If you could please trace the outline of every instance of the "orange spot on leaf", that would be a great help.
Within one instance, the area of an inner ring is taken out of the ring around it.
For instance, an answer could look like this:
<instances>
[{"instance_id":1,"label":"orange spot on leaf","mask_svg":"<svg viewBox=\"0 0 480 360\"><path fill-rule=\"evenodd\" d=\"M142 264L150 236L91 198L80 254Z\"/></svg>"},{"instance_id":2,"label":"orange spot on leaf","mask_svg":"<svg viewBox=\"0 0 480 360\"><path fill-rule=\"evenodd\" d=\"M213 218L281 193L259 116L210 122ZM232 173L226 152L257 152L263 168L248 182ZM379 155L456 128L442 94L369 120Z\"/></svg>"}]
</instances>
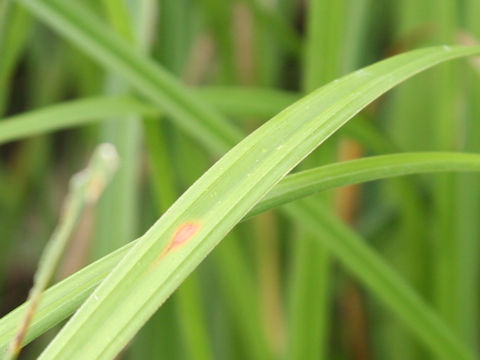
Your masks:
<instances>
[{"instance_id":1,"label":"orange spot on leaf","mask_svg":"<svg viewBox=\"0 0 480 360\"><path fill-rule=\"evenodd\" d=\"M152 268L156 266L171 250L180 246L185 243L193 237L198 231L201 227L201 224L196 222L187 222L182 225L178 228L174 234L170 243L160 255L157 259L152 266Z\"/></svg>"},{"instance_id":2,"label":"orange spot on leaf","mask_svg":"<svg viewBox=\"0 0 480 360\"><path fill-rule=\"evenodd\" d=\"M197 233L200 228L200 224L193 222L187 222L178 228L173 237L166 251L167 252L183 244L193 237Z\"/></svg>"}]
</instances>

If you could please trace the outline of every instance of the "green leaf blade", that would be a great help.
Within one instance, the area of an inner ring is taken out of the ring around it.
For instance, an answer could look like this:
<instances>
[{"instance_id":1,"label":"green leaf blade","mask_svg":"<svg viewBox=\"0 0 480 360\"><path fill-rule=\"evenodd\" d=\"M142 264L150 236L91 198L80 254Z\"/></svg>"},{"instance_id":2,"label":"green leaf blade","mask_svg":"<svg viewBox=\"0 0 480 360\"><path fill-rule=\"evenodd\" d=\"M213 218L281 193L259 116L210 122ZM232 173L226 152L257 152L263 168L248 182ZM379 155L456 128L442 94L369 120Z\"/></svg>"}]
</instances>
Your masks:
<instances>
[{"instance_id":1,"label":"green leaf blade","mask_svg":"<svg viewBox=\"0 0 480 360\"><path fill-rule=\"evenodd\" d=\"M395 85L422 70L441 62L457 57L478 53L480 48L459 48L455 49L432 48L401 55L368 67L327 85L307 96L282 112L234 147L193 185L151 228L89 298L42 355L42 359L61 357L75 358L79 356L93 358L108 358L119 352L148 318L231 229L275 184L316 147L371 101ZM170 244L177 242L176 232L193 223L196 229L180 248L170 251Z\"/></svg>"},{"instance_id":2,"label":"green leaf blade","mask_svg":"<svg viewBox=\"0 0 480 360\"><path fill-rule=\"evenodd\" d=\"M309 195L315 192L325 190L338 186L350 185L361 181L374 180L389 177L416 173L444 171L478 171L480 167L480 155L470 154L440 153L406 153L373 157L328 165L291 175L282 180L249 214L251 216L302 196ZM132 242L78 272L46 291L27 335L27 342L32 340L74 312L133 246ZM0 320L0 353L4 350L15 330L23 312L24 306L18 308ZM364 259L360 256L348 262L354 264ZM353 173L357 175L351 180L348 175ZM320 176L314 180L314 175Z\"/></svg>"},{"instance_id":3,"label":"green leaf blade","mask_svg":"<svg viewBox=\"0 0 480 360\"><path fill-rule=\"evenodd\" d=\"M249 213L249 217L291 201L328 189L382 179L415 174L438 172L467 171L475 172L480 170L479 162L480 156L476 154L447 152L426 152L422 153L403 153L370 157L331 164L308 170L288 176L266 195L258 205Z\"/></svg>"}]
</instances>

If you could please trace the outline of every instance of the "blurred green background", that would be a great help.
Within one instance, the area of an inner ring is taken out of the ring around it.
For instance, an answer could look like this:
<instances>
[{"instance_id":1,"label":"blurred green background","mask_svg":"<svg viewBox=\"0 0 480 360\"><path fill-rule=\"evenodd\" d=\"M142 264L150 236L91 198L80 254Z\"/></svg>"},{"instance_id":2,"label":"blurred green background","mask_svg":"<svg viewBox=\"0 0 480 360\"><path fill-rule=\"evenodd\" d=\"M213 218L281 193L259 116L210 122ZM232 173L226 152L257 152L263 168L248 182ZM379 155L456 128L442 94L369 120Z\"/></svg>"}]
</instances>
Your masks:
<instances>
[{"instance_id":1,"label":"blurred green background","mask_svg":"<svg viewBox=\"0 0 480 360\"><path fill-rule=\"evenodd\" d=\"M248 133L306 93L349 72L392 55L428 45L474 44L480 36L480 0L219 0L85 0L79 1L129 42L195 90L200 100L215 106ZM265 213L239 225L140 332L122 354L121 359L258 359L273 358L304 359L429 359L433 356L380 304L297 225L275 212ZM197 142L158 113L145 117L129 115L102 119L91 124L16 141L0 146L0 316L24 302L42 249L57 221L70 176L83 167L98 142L112 142L121 156L121 168L98 205L85 213L59 268L57 281L144 233L169 205L216 160ZM342 189L315 196L378 250L414 287L466 343L477 350L479 338L479 245L480 185L478 175L421 175ZM480 84L478 63L462 61L444 65L408 81L373 104L307 159L302 168L375 154L425 150L456 150L476 152L480 149ZM30 15L14 1L0 21L0 113L3 118L66 101L90 97L129 95L129 86ZM25 359L34 358L54 334L57 328L30 344L21 356Z\"/></svg>"}]
</instances>

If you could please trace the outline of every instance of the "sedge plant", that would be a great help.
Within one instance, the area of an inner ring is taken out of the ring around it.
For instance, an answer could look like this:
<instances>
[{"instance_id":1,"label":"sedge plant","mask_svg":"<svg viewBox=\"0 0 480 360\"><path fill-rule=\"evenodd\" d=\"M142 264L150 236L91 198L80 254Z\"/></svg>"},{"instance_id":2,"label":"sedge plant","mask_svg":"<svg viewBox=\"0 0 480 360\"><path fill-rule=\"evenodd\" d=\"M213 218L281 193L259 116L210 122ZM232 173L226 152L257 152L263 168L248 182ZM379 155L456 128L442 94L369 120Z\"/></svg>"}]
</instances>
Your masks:
<instances>
[{"instance_id":1,"label":"sedge plant","mask_svg":"<svg viewBox=\"0 0 480 360\"><path fill-rule=\"evenodd\" d=\"M400 28L394 56L381 60L361 54L377 52L361 38L386 23L367 16L368 0L354 4L361 18L348 11L351 1L312 1L302 5L308 14L305 39L294 28L295 1L282 1L274 7L257 0L229 1L204 0L193 6L178 0L127 2L75 3L58 0L18 0L5 3L0 25L3 30L0 45L9 55L0 65L0 104L7 104L0 126L1 163L0 172L1 195L2 233L1 245L5 252L17 250L13 239L22 237L13 224L21 224L21 213L28 211L29 197L22 195L34 185L43 187L52 176L46 165L30 170L31 164L48 164L57 171L57 160L69 168L99 140L112 140L120 150L121 159L118 177L88 225L83 224L71 244L89 248L86 255L67 251L61 261L77 256L82 268L46 289L62 251L41 260L32 294L37 295L0 318L0 353L12 357L33 340L24 354L42 359L72 359L155 358L168 353L171 359L250 358L254 359L385 358L397 352L409 358L475 359L477 326L464 312L475 307L466 289L478 296L475 236L478 204L476 174L480 169L474 134L465 135L465 150L458 145L457 101L461 94L469 130L477 112L474 96L479 75L471 75L468 86L460 86L460 70L471 65L454 59L480 55L479 46L431 46L411 51ZM58 64L48 73L61 80L35 85L31 103L47 105L19 113L11 110L15 98L4 91L16 76L13 65L24 57L32 79L43 76L40 59L48 62L48 52L26 41L27 37L54 37ZM453 43L458 15L444 0L432 16L440 41ZM403 176L360 188L365 197L342 192L354 217L342 222L332 203L332 189ZM284 58L295 62L302 70L301 92L282 89ZM412 16L424 17L434 2L419 3L407 1L399 7L407 29L418 24ZM373 156L336 162L337 152L347 137ZM78 217L80 201L70 213L73 221L60 222L62 244L55 249L62 250ZM415 75L414 82L394 93L393 102L380 96ZM347 293L344 278L353 278L366 293ZM430 127L436 130L430 144L415 132ZM273 209L279 215L257 221L253 227L250 219ZM277 236L282 248L255 245ZM347 338L334 324L336 316L350 332ZM53 195L47 192L39 202L48 209ZM383 1L375 11L399 10ZM216 67L209 68L207 56L218 57ZM364 318L375 327L353 321L351 316ZM0 280L7 287L9 275L4 268ZM78 94L77 100L61 96L62 91ZM55 146L65 150L64 159L54 153ZM47 210L42 223L55 223ZM336 300L343 304L339 316L334 311ZM71 140L65 144L53 141L64 136ZM469 197L462 184L469 184L473 195ZM422 93L413 85L432 87ZM415 76L435 66L437 71ZM4 148L19 157L14 162ZM252 87L254 74L260 86ZM346 271L338 275L335 264ZM54 335L40 336L55 328Z\"/></svg>"}]
</instances>

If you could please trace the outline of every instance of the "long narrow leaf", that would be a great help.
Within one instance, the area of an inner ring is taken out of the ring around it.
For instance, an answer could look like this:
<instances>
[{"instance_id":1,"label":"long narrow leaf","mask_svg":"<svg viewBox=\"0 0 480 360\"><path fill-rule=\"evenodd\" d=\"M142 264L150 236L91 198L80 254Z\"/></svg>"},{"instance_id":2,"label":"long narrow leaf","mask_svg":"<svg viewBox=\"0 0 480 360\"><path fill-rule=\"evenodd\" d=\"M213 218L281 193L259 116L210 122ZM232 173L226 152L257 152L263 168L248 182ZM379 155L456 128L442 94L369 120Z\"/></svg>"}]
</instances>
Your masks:
<instances>
[{"instance_id":1,"label":"long narrow leaf","mask_svg":"<svg viewBox=\"0 0 480 360\"><path fill-rule=\"evenodd\" d=\"M42 354L40 359L63 358L113 358L157 309L214 247L271 188L306 156L367 104L401 81L442 60L479 53L479 48L431 48L400 55L368 67L327 85L294 104L247 137L224 156L178 199L172 206L147 232L87 300ZM465 351L458 347L453 336L446 339L441 333L434 334L430 343L452 341L444 347L456 358L468 358Z\"/></svg>"},{"instance_id":2,"label":"long narrow leaf","mask_svg":"<svg viewBox=\"0 0 480 360\"><path fill-rule=\"evenodd\" d=\"M288 176L269 192L255 208L248 215L253 216L259 213L305 196L311 195L315 192L326 190L333 188L376 180L414 174L437 172L462 171L480 171L480 155L464 153L434 152L427 152L423 153L405 153L370 157L357 160L346 161L323 166Z\"/></svg>"},{"instance_id":3,"label":"long narrow leaf","mask_svg":"<svg viewBox=\"0 0 480 360\"><path fill-rule=\"evenodd\" d=\"M175 80L173 76L137 51L101 23L99 19L95 18L78 3L53 0L44 1L32 0L18 0L23 4L85 50L109 69L116 72L140 92L162 108L165 113L173 116L186 131L201 141L216 154L220 154L232 147L242 136L240 131L222 120L219 115L201 102L189 91Z\"/></svg>"},{"instance_id":4,"label":"long narrow leaf","mask_svg":"<svg viewBox=\"0 0 480 360\"><path fill-rule=\"evenodd\" d=\"M155 101L164 106L166 112L172 115L188 130L199 139L204 141L213 150L219 151L224 145L231 146L237 132L231 128L226 128L224 123L217 123L218 117L207 108L198 103L196 99L178 85L173 79L144 59L135 55L117 39L109 34L85 12L68 2L53 1L22 0L30 8L60 29L105 64L120 71L141 91ZM401 73L407 77L442 60L464 55L475 53L478 49L455 49L447 48L428 49L397 57L358 72L343 80L323 88L325 97L321 101L321 106L304 109L305 113L296 114L301 118L308 114L312 115L312 110L326 110L325 115L334 115L333 118L344 120L328 122L323 135L313 133L309 136L303 133L311 142L302 141L301 144L305 152L300 158L306 155L310 146L314 147L314 138L317 134L320 141L337 129L346 119L352 116L363 106L374 98L373 93L379 95L402 80ZM333 104L338 96L342 97L347 104L349 99L353 100L349 111L343 112ZM292 114L287 110L280 114L285 117ZM408 62L408 55L413 56L409 65L403 62ZM300 102L307 106L309 97ZM302 153L300 146L296 152ZM431 342L429 346L436 347ZM258 190L265 189L259 186ZM398 70L390 72L393 68ZM212 140L209 144L207 138ZM259 160L259 166L263 162Z\"/></svg>"},{"instance_id":5,"label":"long narrow leaf","mask_svg":"<svg viewBox=\"0 0 480 360\"><path fill-rule=\"evenodd\" d=\"M56 130L65 129L109 117L140 114L149 115L157 114L158 110L154 106L146 104L132 97L123 96L119 97L110 96L112 97L99 97L72 101L56 105L7 118L0 122L0 144Z\"/></svg>"},{"instance_id":6,"label":"long narrow leaf","mask_svg":"<svg viewBox=\"0 0 480 360\"><path fill-rule=\"evenodd\" d=\"M115 96L100 96L68 101L5 118L0 121L0 145L13 141L51 132L80 126L97 121L103 121L107 118L135 115L144 116L158 116L163 112L156 106L131 96ZM272 117L300 98L300 94L287 92L275 89L242 87L204 87L202 88L192 89L196 95L226 115L236 117L249 117L268 118ZM357 121L348 124L345 129L350 135L364 142L376 151L388 149L384 144L386 140L367 121Z\"/></svg>"},{"instance_id":7,"label":"long narrow leaf","mask_svg":"<svg viewBox=\"0 0 480 360\"><path fill-rule=\"evenodd\" d=\"M86 205L96 202L118 166L118 156L114 147L110 144L102 144L96 150L87 168L73 176L70 182L70 190L65 200L62 214L58 225L42 253L34 280L34 284L30 292L24 317L17 333L12 340L8 359L16 359L21 351L23 340L40 301L42 295L54 275L58 265L70 238Z\"/></svg>"},{"instance_id":8,"label":"long narrow leaf","mask_svg":"<svg viewBox=\"0 0 480 360\"><path fill-rule=\"evenodd\" d=\"M414 154L407 153L374 157L324 166L288 176L277 185L246 217L271 209L269 206L275 206L315 192L341 186L354 184L363 181L370 181L388 177L419 173L443 171L458 171L467 172L480 170L480 155L445 153L422 153ZM132 247L135 243L131 243L90 265L47 290L44 294L26 337L25 342L29 342L73 313L76 309ZM7 344L14 332L24 311L25 304L0 319L0 354L4 351ZM359 257L353 259L352 265L363 259ZM350 174L356 174L354 182L349 178ZM320 177L314 179L315 174Z\"/></svg>"},{"instance_id":9,"label":"long narrow leaf","mask_svg":"<svg viewBox=\"0 0 480 360\"><path fill-rule=\"evenodd\" d=\"M402 323L406 324L415 334L417 338L427 344L433 345L432 349L437 356L443 356L447 359L477 359L459 340L452 336L452 332L442 320L412 289L392 268L357 236L330 213L329 209L311 201L305 201L303 207L295 203L286 205L286 209L289 214L318 234L327 248L357 277L386 304L397 313Z\"/></svg>"},{"instance_id":10,"label":"long narrow leaf","mask_svg":"<svg viewBox=\"0 0 480 360\"><path fill-rule=\"evenodd\" d=\"M6 118L0 121L0 145L9 142L36 135L44 134L53 131L66 129L109 118L134 115L145 116L159 115L162 111L156 106L131 96L101 96L70 101L35 110ZM265 118L270 118L300 98L299 94L291 93L272 89L231 87L206 87L191 90L198 96L226 115L235 116L251 116Z\"/></svg>"}]
</instances>

